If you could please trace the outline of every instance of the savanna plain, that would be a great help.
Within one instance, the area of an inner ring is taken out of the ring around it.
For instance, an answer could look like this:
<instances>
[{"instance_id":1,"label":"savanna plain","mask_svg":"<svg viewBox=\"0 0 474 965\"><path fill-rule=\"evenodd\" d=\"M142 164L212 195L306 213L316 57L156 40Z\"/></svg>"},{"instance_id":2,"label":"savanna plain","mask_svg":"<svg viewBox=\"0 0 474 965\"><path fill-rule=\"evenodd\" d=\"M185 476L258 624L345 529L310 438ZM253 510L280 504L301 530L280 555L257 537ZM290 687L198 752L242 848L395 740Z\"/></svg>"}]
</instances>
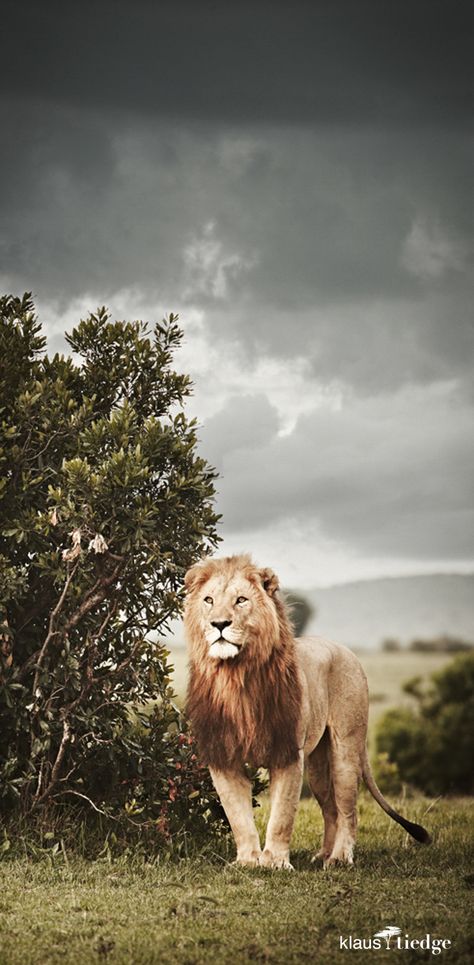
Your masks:
<instances>
[{"instance_id":1,"label":"savanna plain","mask_svg":"<svg viewBox=\"0 0 474 965\"><path fill-rule=\"evenodd\" d=\"M471 926L473 877L473 808L470 799L427 799L415 795L393 802L408 818L425 825L434 837L431 846L418 846L362 791L359 801L359 834L354 867L326 870L310 860L319 843L322 825L318 807L307 797L301 801L292 844L293 872L241 868L233 864L233 849L231 841L187 842L176 855L172 850L151 857L135 851L120 852L108 838L96 860L85 859L86 847L78 830L76 843L52 838L39 842L21 836L2 854L0 864L0 965L83 965L104 962L114 965L191 965L250 962L278 963L359 961L364 963L441 961L467 963L474 961L474 937ZM400 683L416 674L427 676L441 665L444 658L411 654L371 654L363 657L373 697L372 717L402 699ZM400 927L402 938L424 940L426 935L452 942L437 955L423 948L360 949L347 947L349 937L368 940L387 925ZM264 797L256 814L261 829L268 815L268 802ZM177 666L176 688L182 687L184 668Z\"/></svg>"}]
</instances>

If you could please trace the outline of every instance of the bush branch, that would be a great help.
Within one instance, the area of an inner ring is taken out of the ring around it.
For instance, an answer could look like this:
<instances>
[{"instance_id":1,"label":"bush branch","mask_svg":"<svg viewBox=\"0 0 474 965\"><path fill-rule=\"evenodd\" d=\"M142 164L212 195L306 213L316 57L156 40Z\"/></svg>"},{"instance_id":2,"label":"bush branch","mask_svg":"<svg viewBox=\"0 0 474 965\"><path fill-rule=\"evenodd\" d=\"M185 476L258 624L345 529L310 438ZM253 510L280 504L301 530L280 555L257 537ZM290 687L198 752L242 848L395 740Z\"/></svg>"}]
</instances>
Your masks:
<instances>
[{"instance_id":1,"label":"bush branch","mask_svg":"<svg viewBox=\"0 0 474 965\"><path fill-rule=\"evenodd\" d=\"M57 603L50 615L47 634L36 661L36 670L33 685L33 696L35 696L44 662L51 640L59 631L54 629L56 619L59 615L64 604L69 587L73 579L79 564L79 559L73 567L69 570L61 593Z\"/></svg>"},{"instance_id":2,"label":"bush branch","mask_svg":"<svg viewBox=\"0 0 474 965\"><path fill-rule=\"evenodd\" d=\"M53 765L49 782L45 790L41 793L39 797L35 795L32 810L41 805L51 794L59 780L61 770L68 745L71 739L71 732L68 720L64 718L63 725L63 734L56 757Z\"/></svg>"}]
</instances>

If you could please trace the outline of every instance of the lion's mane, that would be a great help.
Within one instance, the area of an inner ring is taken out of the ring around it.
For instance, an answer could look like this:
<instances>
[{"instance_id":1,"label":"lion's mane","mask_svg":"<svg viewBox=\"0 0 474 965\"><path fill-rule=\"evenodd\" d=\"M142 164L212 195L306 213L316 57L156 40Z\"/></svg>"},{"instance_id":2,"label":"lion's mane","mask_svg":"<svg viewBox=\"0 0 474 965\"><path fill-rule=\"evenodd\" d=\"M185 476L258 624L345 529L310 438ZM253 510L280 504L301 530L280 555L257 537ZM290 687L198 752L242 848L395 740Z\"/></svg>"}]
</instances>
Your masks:
<instances>
[{"instance_id":1,"label":"lion's mane","mask_svg":"<svg viewBox=\"0 0 474 965\"><path fill-rule=\"evenodd\" d=\"M187 708L203 762L219 770L242 767L244 763L282 769L298 758L298 726L301 715L302 690L295 657L295 643L286 607L278 594L276 578L271 572L257 569L246 555L223 559L207 561L194 568L187 586L188 591L185 612L185 624L190 653L190 674L187 698ZM249 642L233 660L214 660L209 655L198 612L197 599L210 577L223 571L230 578L239 573L252 583L258 602L258 622Z\"/></svg>"}]
</instances>

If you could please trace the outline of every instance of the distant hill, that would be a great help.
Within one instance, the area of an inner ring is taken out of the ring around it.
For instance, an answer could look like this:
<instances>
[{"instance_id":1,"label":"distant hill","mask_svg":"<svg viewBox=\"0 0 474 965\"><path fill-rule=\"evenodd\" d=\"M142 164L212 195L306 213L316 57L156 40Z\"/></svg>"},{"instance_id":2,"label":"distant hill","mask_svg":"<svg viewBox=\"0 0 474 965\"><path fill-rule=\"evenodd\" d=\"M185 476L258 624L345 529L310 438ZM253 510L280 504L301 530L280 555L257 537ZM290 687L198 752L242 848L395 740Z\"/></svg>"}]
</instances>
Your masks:
<instances>
[{"instance_id":1,"label":"distant hill","mask_svg":"<svg viewBox=\"0 0 474 965\"><path fill-rule=\"evenodd\" d=\"M362 581L306 591L304 595L317 610L306 631L328 636L354 648L377 648L385 637L393 637L405 644L416 638L429 638L447 634L474 642L474 575L438 575L399 577Z\"/></svg>"}]
</instances>

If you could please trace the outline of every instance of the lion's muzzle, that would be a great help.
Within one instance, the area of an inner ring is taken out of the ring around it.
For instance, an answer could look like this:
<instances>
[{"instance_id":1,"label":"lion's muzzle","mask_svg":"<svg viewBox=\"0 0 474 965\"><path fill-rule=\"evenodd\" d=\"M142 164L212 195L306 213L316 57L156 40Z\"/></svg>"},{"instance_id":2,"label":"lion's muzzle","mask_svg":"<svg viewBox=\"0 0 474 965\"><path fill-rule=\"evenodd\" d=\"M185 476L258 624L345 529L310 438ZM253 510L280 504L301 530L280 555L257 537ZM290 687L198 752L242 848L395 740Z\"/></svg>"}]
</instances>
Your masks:
<instances>
[{"instance_id":1,"label":"lion's muzzle","mask_svg":"<svg viewBox=\"0 0 474 965\"><path fill-rule=\"evenodd\" d=\"M215 659L222 659L224 660L236 657L240 650L239 646L224 639L225 638L221 638L213 643L212 643L209 649L209 656Z\"/></svg>"},{"instance_id":2,"label":"lion's muzzle","mask_svg":"<svg viewBox=\"0 0 474 965\"><path fill-rule=\"evenodd\" d=\"M232 620L216 620L209 623L205 635L209 647L209 656L215 659L226 660L237 656L243 643L241 631L234 625Z\"/></svg>"}]
</instances>

